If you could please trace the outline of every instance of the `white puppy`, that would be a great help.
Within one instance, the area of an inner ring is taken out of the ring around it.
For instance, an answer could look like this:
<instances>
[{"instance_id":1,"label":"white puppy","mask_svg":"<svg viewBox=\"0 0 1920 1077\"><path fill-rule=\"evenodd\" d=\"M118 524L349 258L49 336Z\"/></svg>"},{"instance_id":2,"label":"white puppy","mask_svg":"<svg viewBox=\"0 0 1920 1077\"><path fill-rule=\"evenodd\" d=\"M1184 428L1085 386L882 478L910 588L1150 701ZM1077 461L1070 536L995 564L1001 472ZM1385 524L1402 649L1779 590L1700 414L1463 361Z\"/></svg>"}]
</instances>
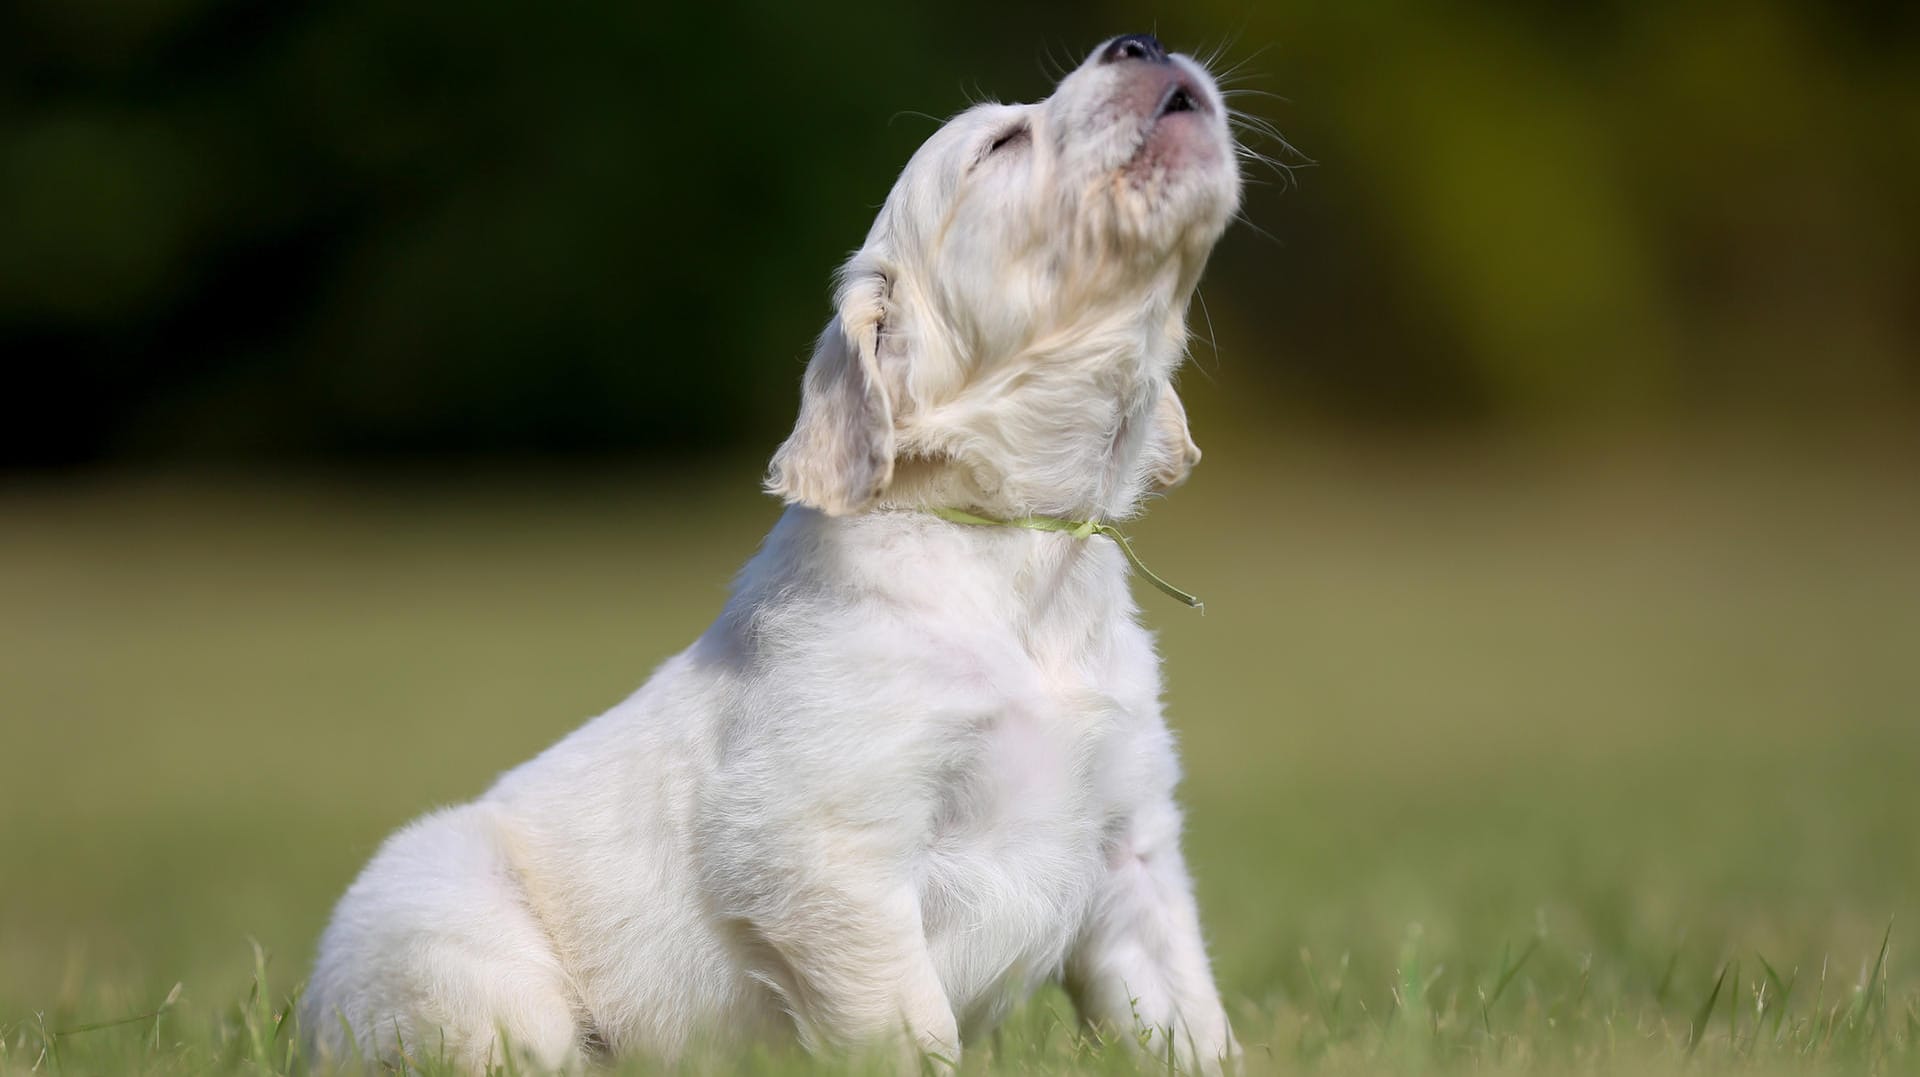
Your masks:
<instances>
[{"instance_id":1,"label":"white puppy","mask_svg":"<svg viewBox=\"0 0 1920 1077\"><path fill-rule=\"evenodd\" d=\"M981 105L948 122L914 155L838 284L837 309L806 372L798 425L771 463L768 488L790 504L710 629L627 700L504 778L478 802L432 814L391 837L342 899L321 941L303 1020L323 1058L442 1052L475 1069L517 1050L559 1067L604 1050L672 1057L703 1041L794 1035L811 1048L922 1051L949 1058L1048 978L1063 978L1085 1020L1176 1055L1208 1069L1235 1048L1209 966L1180 848L1175 747L1161 715L1157 657L1130 595L1122 550L1106 535L969 525L932 512L1105 521L1128 516L1151 489L1178 482L1198 458L1170 380L1184 353L1186 308L1206 258L1237 205L1240 184L1222 98L1204 69L1143 34L1108 41L1038 105Z\"/></svg>"}]
</instances>

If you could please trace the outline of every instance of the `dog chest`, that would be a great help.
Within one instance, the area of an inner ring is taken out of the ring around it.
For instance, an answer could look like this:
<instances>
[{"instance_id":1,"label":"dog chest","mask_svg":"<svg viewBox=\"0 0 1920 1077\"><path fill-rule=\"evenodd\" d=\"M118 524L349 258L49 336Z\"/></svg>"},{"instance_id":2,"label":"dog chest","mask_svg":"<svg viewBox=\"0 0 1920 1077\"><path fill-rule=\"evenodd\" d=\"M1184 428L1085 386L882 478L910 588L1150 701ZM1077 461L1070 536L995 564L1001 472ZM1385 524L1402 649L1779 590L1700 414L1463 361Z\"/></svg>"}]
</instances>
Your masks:
<instances>
[{"instance_id":1,"label":"dog chest","mask_svg":"<svg viewBox=\"0 0 1920 1077\"><path fill-rule=\"evenodd\" d=\"M936 824L922 870L921 907L927 938L961 1024L988 1023L1058 967L1081 924L1105 868L1104 837L1122 808L1112 773L1122 769L1128 717L1114 700L1076 687L1023 701L1012 701L982 721L965 762L945 775Z\"/></svg>"}]
</instances>

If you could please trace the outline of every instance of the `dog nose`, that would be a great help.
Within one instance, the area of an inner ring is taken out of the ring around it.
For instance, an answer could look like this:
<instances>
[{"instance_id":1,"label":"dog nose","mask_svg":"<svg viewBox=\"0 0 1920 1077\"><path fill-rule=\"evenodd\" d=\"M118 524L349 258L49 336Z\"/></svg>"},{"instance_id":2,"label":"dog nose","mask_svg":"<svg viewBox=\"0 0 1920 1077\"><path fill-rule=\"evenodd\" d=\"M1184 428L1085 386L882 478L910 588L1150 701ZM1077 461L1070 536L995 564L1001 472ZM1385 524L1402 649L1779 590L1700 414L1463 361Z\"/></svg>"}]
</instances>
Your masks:
<instances>
[{"instance_id":1,"label":"dog nose","mask_svg":"<svg viewBox=\"0 0 1920 1077\"><path fill-rule=\"evenodd\" d=\"M1151 34L1137 33L1120 36L1110 42L1102 52L1100 59L1102 63L1113 63L1125 60L1143 60L1154 63L1167 63L1169 58L1168 52L1159 40Z\"/></svg>"}]
</instances>

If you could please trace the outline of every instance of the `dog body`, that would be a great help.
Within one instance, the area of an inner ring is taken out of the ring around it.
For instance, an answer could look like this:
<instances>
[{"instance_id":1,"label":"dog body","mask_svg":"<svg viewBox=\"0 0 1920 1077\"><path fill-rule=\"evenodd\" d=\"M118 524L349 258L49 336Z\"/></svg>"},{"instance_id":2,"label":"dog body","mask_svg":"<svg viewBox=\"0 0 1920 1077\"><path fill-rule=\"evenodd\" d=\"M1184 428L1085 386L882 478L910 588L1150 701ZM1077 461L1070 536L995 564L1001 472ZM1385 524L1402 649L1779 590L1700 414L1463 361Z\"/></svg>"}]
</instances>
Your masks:
<instances>
[{"instance_id":1,"label":"dog body","mask_svg":"<svg viewBox=\"0 0 1920 1077\"><path fill-rule=\"evenodd\" d=\"M949 123L915 156L841 280L837 312L809 366L796 431L775 457L768 487L791 503L710 629L630 698L501 780L480 801L426 817L391 838L343 898L322 941L304 1018L323 1055L440 1050L477 1069L517 1051L563 1066L594 1046L673 1057L705 1040L795 1036L812 1048L892 1047L949 1058L1047 978L1064 979L1085 1019L1124 1034L1151 1028L1188 1061L1210 1066L1233 1049L1178 846L1177 770L1151 638L1138 624L1122 553L1106 538L951 523L924 510L951 506L997 517L1123 518L1148 491L1179 481L1197 458L1171 378L1184 349L1185 307L1206 256L1237 201L1238 181L1218 92L1197 65L1136 34L1107 43L1041 105L979 107Z\"/></svg>"}]
</instances>

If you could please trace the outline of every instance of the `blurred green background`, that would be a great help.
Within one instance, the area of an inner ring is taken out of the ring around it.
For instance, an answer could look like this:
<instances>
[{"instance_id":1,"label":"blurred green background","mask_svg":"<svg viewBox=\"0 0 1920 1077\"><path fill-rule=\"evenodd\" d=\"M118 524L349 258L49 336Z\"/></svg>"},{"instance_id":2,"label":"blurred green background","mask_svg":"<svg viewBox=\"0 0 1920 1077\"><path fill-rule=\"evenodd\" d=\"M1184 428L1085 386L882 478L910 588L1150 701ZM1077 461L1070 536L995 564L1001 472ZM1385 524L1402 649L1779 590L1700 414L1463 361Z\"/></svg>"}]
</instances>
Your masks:
<instances>
[{"instance_id":1,"label":"blurred green background","mask_svg":"<svg viewBox=\"0 0 1920 1077\"><path fill-rule=\"evenodd\" d=\"M1141 592L1168 659L1169 709L1189 759L1190 849L1222 978L1248 1042L1341 1040L1318 992L1342 976L1370 1015L1431 998L1436 1029L1502 976L1503 954L1541 940L1487 1025L1673 1035L1730 959L1747 1003L1765 958L1851 990L1895 917L1890 977L1910 989L1920 969L1899 942L1920 913L1920 438L1920 8L1768 2L1675 5L1080 3L893 6L285 3L23 0L0 17L0 571L0 1063L29 1013L59 1026L149 1010L175 981L207 1012L245 994L251 936L273 951L277 988L297 983L330 903L387 831L429 807L461 799L623 695L703 628L778 509L755 490L763 459L790 423L806 346L826 317L828 282L914 146L971 98L1031 99L1103 37L1140 28L1234 69L1235 105L1275 125L1300 152L1249 136L1293 171L1260 173L1204 284L1185 396L1208 461L1137 529L1148 560L1210 601L1203 619Z\"/></svg>"},{"instance_id":2,"label":"blurred green background","mask_svg":"<svg viewBox=\"0 0 1920 1077\"><path fill-rule=\"evenodd\" d=\"M439 0L270 4L24 0L0 19L0 346L19 368L0 428L0 458L17 464L706 452L772 444L791 415L798 362L824 317L828 272L858 242L897 169L940 118L978 97L1029 100L1114 28L1152 26L1177 46L1237 66L1238 106L1274 123L1315 166L1260 175L1206 285L1200 361L1231 384L1237 421L1320 420L1377 427L1739 418L1754 422L1910 422L1920 398L1920 19L1911 8L1766 2L1589 5L1336 3L1135 5L575 5L536 14L519 5ZM1255 147L1293 165L1304 159L1255 137Z\"/></svg>"}]
</instances>

